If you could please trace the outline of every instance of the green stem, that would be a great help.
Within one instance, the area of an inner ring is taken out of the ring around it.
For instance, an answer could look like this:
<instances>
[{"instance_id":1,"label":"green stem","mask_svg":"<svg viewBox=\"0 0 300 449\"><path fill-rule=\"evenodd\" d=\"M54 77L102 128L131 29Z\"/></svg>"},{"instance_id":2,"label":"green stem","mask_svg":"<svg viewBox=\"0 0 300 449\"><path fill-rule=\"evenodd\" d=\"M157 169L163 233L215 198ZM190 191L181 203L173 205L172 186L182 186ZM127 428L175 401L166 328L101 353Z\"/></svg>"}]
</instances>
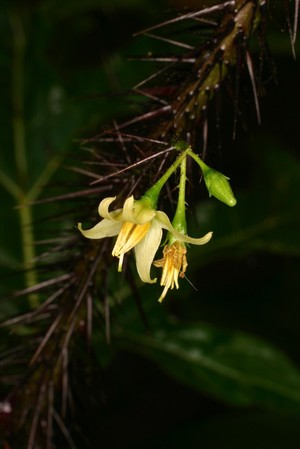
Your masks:
<instances>
[{"instance_id":1,"label":"green stem","mask_svg":"<svg viewBox=\"0 0 300 449\"><path fill-rule=\"evenodd\" d=\"M14 199L18 202L20 202L23 194L22 190L19 187L12 179L3 172L0 169L0 183Z\"/></svg>"},{"instance_id":2,"label":"green stem","mask_svg":"<svg viewBox=\"0 0 300 449\"><path fill-rule=\"evenodd\" d=\"M200 167L202 171L203 172L204 172L210 168L203 162L199 156L197 156L190 148L186 150L187 154L195 160Z\"/></svg>"},{"instance_id":3,"label":"green stem","mask_svg":"<svg viewBox=\"0 0 300 449\"><path fill-rule=\"evenodd\" d=\"M59 156L54 156L49 162L38 178L27 193L27 202L29 203L36 200L41 192L42 189L44 185L46 185L59 166L62 160L62 156L57 155Z\"/></svg>"},{"instance_id":4,"label":"green stem","mask_svg":"<svg viewBox=\"0 0 300 449\"><path fill-rule=\"evenodd\" d=\"M186 157L186 151L183 151L175 161L167 170L161 178L149 189L148 189L142 197L141 200L147 203L148 207L155 209L157 206L158 197L162 188L169 178L175 171L181 163Z\"/></svg>"},{"instance_id":5,"label":"green stem","mask_svg":"<svg viewBox=\"0 0 300 449\"><path fill-rule=\"evenodd\" d=\"M22 247L23 261L23 267L25 271L25 284L28 289L37 283L37 278L34 263L35 254L33 228L32 209L28 203L28 199L26 194L28 182L28 170L26 152L26 142L24 116L24 61L26 40L21 17L17 12L10 11L10 20L12 32L13 44L12 81L12 97L13 115L12 124L13 132L15 161L18 179L18 184L19 193L13 186L6 183L12 193L19 194L19 207L18 211L20 224ZM37 294L32 294L27 297L31 308L35 308L38 304L38 298Z\"/></svg>"},{"instance_id":6,"label":"green stem","mask_svg":"<svg viewBox=\"0 0 300 449\"><path fill-rule=\"evenodd\" d=\"M186 210L185 198L186 184L187 177L186 176L186 156L182 161L180 166L181 170L180 177L179 188L178 201L176 210L172 224L175 229L184 234L188 233L187 232L186 217L185 209Z\"/></svg>"},{"instance_id":7,"label":"green stem","mask_svg":"<svg viewBox=\"0 0 300 449\"><path fill-rule=\"evenodd\" d=\"M33 227L32 212L32 208L25 204L26 198L25 196L24 200L24 204L21 204L19 209L18 209L21 228L22 247L23 255L23 267L25 271L25 282L27 289L37 284L37 279L34 260L35 256L34 242ZM31 309L37 307L39 303L37 294L30 294L28 298Z\"/></svg>"}]
</instances>

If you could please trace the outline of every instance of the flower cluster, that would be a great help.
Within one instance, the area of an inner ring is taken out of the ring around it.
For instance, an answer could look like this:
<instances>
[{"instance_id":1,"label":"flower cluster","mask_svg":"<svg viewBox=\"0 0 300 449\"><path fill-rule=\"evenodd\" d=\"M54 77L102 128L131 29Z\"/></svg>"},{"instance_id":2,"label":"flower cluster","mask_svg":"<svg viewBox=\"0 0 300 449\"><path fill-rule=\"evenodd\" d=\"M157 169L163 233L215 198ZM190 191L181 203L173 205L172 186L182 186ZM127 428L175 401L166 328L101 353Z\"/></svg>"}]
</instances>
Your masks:
<instances>
[{"instance_id":1,"label":"flower cluster","mask_svg":"<svg viewBox=\"0 0 300 449\"><path fill-rule=\"evenodd\" d=\"M151 277L151 265L162 268L161 285L165 287L159 299L161 303L169 289L179 288L178 277L184 277L187 266L187 260L186 255L187 251L186 244L202 245L208 243L212 236L212 231L199 238L193 238L187 235L186 227L185 208L186 159L188 154L198 162L198 157L189 149L183 152L157 183L148 190L141 199L137 200L132 196L126 199L122 208L112 211L108 210L117 197L109 197L102 200L99 205L98 211L102 220L89 230L83 230L80 222L78 228L85 238L97 239L118 236L111 254L119 259L118 271L122 271L122 267L125 254L133 249L135 253L137 271L141 280L146 283L154 283L157 279ZM162 186L180 164L181 169L178 200L177 208L172 223L164 211L157 210L156 206ZM162 259L154 261L155 256L162 241L163 230L167 231L167 242L164 247ZM232 194L233 199L226 201L229 206L235 200Z\"/></svg>"},{"instance_id":2,"label":"flower cluster","mask_svg":"<svg viewBox=\"0 0 300 449\"><path fill-rule=\"evenodd\" d=\"M212 233L210 232L201 238L192 238L177 231L172 225L167 215L162 211L151 209L144 205L142 200L135 200L132 195L126 200L122 209L118 209L112 212L108 210L110 205L117 197L106 198L102 200L99 206L99 214L103 219L92 228L88 230L83 230L81 223L78 224L78 228L85 237L91 239L100 239L108 237L118 236L112 251L112 255L119 258L118 270L121 272L124 254L134 248L135 253L137 270L140 277L143 282L148 283L156 282L156 279L151 279L150 271L153 261L162 239L163 229L167 230L178 242L189 243L197 245L201 245L206 243L211 239Z\"/></svg>"}]
</instances>

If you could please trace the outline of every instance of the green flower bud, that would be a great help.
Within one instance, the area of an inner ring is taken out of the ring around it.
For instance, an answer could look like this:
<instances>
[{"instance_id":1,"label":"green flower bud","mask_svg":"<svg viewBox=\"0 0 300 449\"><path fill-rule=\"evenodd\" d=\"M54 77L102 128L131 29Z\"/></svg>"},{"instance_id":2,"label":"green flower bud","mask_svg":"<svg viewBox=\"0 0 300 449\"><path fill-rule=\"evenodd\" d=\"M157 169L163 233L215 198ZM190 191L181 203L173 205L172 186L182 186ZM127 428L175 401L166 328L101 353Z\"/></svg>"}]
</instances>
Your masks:
<instances>
[{"instance_id":1,"label":"green flower bud","mask_svg":"<svg viewBox=\"0 0 300 449\"><path fill-rule=\"evenodd\" d=\"M227 181L230 179L218 171L213 169L209 167L205 164L205 168L202 167L204 179L207 189L209 193L209 196L213 196L227 205L231 207L235 206L237 201L236 200L233 193L229 182Z\"/></svg>"}]
</instances>

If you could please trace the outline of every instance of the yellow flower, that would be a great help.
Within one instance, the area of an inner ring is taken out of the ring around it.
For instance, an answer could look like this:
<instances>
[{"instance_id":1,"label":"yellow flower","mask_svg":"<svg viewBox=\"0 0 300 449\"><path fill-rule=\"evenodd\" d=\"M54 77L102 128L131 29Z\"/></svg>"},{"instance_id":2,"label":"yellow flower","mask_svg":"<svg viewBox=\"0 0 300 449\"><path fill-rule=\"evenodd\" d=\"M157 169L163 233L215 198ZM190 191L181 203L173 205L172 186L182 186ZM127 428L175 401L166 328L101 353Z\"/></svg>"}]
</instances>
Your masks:
<instances>
[{"instance_id":1,"label":"yellow flower","mask_svg":"<svg viewBox=\"0 0 300 449\"><path fill-rule=\"evenodd\" d=\"M79 230L86 238L93 239L101 239L107 237L118 236L111 254L119 258L119 263L118 270L121 271L123 262L124 254L134 248L135 252L137 271L142 281L150 283L156 282L156 279L151 279L150 272L151 267L162 238L162 230L165 229L169 231L176 240L189 243L200 244L204 244L210 240L212 233L208 233L202 238L198 239L194 239L180 233L173 227L169 219L165 213L154 209L147 205L147 200L135 200L133 196L126 199L123 208L110 212L109 207L116 197L109 197L104 199L100 202L98 210L99 214L103 219L92 228L88 230L83 230L80 222L78 225Z\"/></svg>"},{"instance_id":2,"label":"yellow flower","mask_svg":"<svg viewBox=\"0 0 300 449\"><path fill-rule=\"evenodd\" d=\"M178 276L182 278L185 276L185 272L188 264L187 265L186 253L187 251L184 243L176 241L170 245L165 245L163 252L163 258L154 262L154 265L163 269L160 285L165 287L158 301L162 303L162 301L166 295L169 288L174 289L174 284L178 290L179 286L178 281Z\"/></svg>"},{"instance_id":3,"label":"yellow flower","mask_svg":"<svg viewBox=\"0 0 300 449\"><path fill-rule=\"evenodd\" d=\"M179 288L178 277L183 278L185 277L185 273L188 265L186 255L186 245L181 241L176 240L172 243L165 246L163 250L163 258L154 262L154 266L163 268L162 275L160 285L164 287L163 291L158 301L162 302L166 295L169 289L173 289L174 287ZM205 241L200 242L201 239L194 239L193 243L197 245L207 243L210 239L213 233L207 233ZM197 243L194 241L199 241Z\"/></svg>"}]
</instances>

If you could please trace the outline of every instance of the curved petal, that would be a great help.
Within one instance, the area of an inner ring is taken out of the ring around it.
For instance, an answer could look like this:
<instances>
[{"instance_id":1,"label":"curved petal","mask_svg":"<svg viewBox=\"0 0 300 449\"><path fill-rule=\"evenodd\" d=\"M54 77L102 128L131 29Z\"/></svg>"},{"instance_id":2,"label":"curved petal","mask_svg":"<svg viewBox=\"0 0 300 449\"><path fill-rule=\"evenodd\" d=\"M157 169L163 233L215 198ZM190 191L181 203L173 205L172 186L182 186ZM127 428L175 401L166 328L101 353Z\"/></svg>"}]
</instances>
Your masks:
<instances>
[{"instance_id":1,"label":"curved petal","mask_svg":"<svg viewBox=\"0 0 300 449\"><path fill-rule=\"evenodd\" d=\"M133 211L134 203L134 199L133 195L131 196L125 200L123 208L122 219L123 221L127 221L133 223L135 223L134 215Z\"/></svg>"},{"instance_id":2,"label":"curved petal","mask_svg":"<svg viewBox=\"0 0 300 449\"><path fill-rule=\"evenodd\" d=\"M213 234L212 232L207 233L206 235L201 238L193 238L179 232L173 227L168 217L165 213L161 211L157 211L156 216L157 219L161 225L161 227L168 230L173 236L176 240L181 241L186 243L190 243L196 245L201 245L205 244L209 242Z\"/></svg>"},{"instance_id":3,"label":"curved petal","mask_svg":"<svg viewBox=\"0 0 300 449\"><path fill-rule=\"evenodd\" d=\"M136 264L138 273L142 281L148 283L152 283L156 282L156 278L151 280L150 274L150 270L156 253L160 244L162 237L162 228L159 222L155 218L151 223L150 229L147 234L139 244L135 248Z\"/></svg>"},{"instance_id":4,"label":"curved petal","mask_svg":"<svg viewBox=\"0 0 300 449\"><path fill-rule=\"evenodd\" d=\"M213 233L214 232L209 232L202 237L200 238L193 238L178 232L179 231L174 230L175 232L175 234L173 234L177 240L187 243L193 244L196 245L203 245L207 243L211 240Z\"/></svg>"},{"instance_id":5,"label":"curved petal","mask_svg":"<svg viewBox=\"0 0 300 449\"><path fill-rule=\"evenodd\" d=\"M106 219L113 221L118 221L117 216L122 210L123 209L118 209L114 211L110 212L109 213L109 208L110 204L114 202L116 198L116 196L114 197L108 197L103 199L100 203L98 208L98 212L100 216Z\"/></svg>"},{"instance_id":6,"label":"curved petal","mask_svg":"<svg viewBox=\"0 0 300 449\"><path fill-rule=\"evenodd\" d=\"M92 228L88 230L83 230L82 227L81 223L78 223L78 227L79 231L83 234L84 237L91 239L101 239L106 237L110 237L114 236L118 234L121 228L122 224L121 222L115 222L108 219L104 219L98 223Z\"/></svg>"},{"instance_id":7,"label":"curved petal","mask_svg":"<svg viewBox=\"0 0 300 449\"><path fill-rule=\"evenodd\" d=\"M174 229L168 217L165 213L161 211L157 211L156 214L156 218L160 223L162 227L162 228L166 229L170 231Z\"/></svg>"}]
</instances>

